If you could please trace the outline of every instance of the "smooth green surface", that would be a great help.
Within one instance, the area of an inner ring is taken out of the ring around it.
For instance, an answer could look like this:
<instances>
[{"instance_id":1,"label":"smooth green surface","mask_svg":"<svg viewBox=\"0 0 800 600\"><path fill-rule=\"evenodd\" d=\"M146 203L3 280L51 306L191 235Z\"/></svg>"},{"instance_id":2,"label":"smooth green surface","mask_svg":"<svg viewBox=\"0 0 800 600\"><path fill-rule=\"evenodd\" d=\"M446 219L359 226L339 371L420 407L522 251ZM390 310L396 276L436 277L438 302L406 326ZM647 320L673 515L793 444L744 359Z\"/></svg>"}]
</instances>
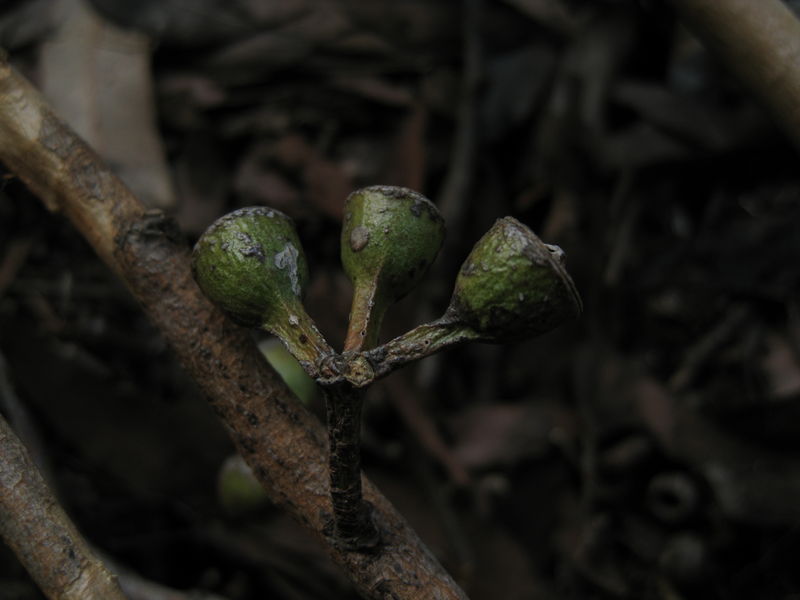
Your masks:
<instances>
[{"instance_id":1,"label":"smooth green surface","mask_svg":"<svg viewBox=\"0 0 800 600\"><path fill-rule=\"evenodd\" d=\"M239 454L235 454L226 459L220 470L217 488L219 501L228 514L239 515L248 513L270 504L269 499L263 487Z\"/></svg>"},{"instance_id":2,"label":"smooth green surface","mask_svg":"<svg viewBox=\"0 0 800 600\"><path fill-rule=\"evenodd\" d=\"M580 299L574 285L563 264L563 253L558 247L545 244L527 227L515 219L507 217L500 220L478 241L459 272L448 313L476 332L484 341L501 342L521 339L549 331L565 321L577 317L581 311Z\"/></svg>"},{"instance_id":3,"label":"smooth green surface","mask_svg":"<svg viewBox=\"0 0 800 600\"><path fill-rule=\"evenodd\" d=\"M295 357L275 338L264 339L259 344L259 349L270 364L292 391L305 405L309 405L317 394L317 384L306 372Z\"/></svg>"},{"instance_id":4,"label":"smooth green surface","mask_svg":"<svg viewBox=\"0 0 800 600\"><path fill-rule=\"evenodd\" d=\"M443 220L435 206L427 198L409 189L389 186L373 186L353 192L346 201L341 242L341 259L346 272L356 287L367 282L374 282L377 288L376 301L394 302L407 294L420 280L434 260L444 240L445 229Z\"/></svg>"},{"instance_id":5,"label":"smooth green surface","mask_svg":"<svg viewBox=\"0 0 800 600\"><path fill-rule=\"evenodd\" d=\"M249 326L263 325L268 328L277 321L288 319L289 314L296 314L300 307L300 299L308 280L308 272L302 248L291 220L281 212L264 207L249 207L237 210L217 220L203 235L194 248L192 265L195 278L205 294L239 323Z\"/></svg>"},{"instance_id":6,"label":"smooth green surface","mask_svg":"<svg viewBox=\"0 0 800 600\"><path fill-rule=\"evenodd\" d=\"M321 357L330 354L332 350L304 309L301 299L309 277L304 254L292 221L279 211L263 207L250 207L237 210L219 219L205 232L196 245L193 254L193 270L195 278L205 294L240 324L260 327L278 336L292 355L310 371Z\"/></svg>"}]
</instances>

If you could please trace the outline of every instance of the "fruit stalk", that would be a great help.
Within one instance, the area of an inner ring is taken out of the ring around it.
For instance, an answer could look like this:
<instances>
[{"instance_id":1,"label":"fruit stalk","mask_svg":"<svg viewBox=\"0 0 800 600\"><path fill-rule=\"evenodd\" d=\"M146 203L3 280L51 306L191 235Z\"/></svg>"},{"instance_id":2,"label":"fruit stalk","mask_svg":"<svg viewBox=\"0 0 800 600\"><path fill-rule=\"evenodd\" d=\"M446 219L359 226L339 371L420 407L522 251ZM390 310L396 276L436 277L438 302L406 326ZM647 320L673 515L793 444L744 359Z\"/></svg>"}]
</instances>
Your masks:
<instances>
[{"instance_id":1,"label":"fruit stalk","mask_svg":"<svg viewBox=\"0 0 800 600\"><path fill-rule=\"evenodd\" d=\"M407 294L419 281L435 258L444 238L444 224L435 206L425 197L411 190L389 186L374 186L355 191L346 201L341 241L341 255L344 268L353 284L354 291L347 335L344 346L343 363L349 371L358 371L348 360L377 345L383 316L390 305ZM362 550L374 547L380 539L362 495L360 444L361 432L361 411L365 391L346 377L332 384L320 380L326 401L330 447L330 480L334 519L334 530L337 541L349 549Z\"/></svg>"},{"instance_id":2,"label":"fruit stalk","mask_svg":"<svg viewBox=\"0 0 800 600\"><path fill-rule=\"evenodd\" d=\"M364 551L375 547L379 541L379 534L373 522L369 505L363 500L360 451L361 441L361 416L364 392L345 382L321 387L325 400L327 416L330 454L329 461L330 492L334 516L333 523L333 534L336 542L346 549L358 551Z\"/></svg>"}]
</instances>

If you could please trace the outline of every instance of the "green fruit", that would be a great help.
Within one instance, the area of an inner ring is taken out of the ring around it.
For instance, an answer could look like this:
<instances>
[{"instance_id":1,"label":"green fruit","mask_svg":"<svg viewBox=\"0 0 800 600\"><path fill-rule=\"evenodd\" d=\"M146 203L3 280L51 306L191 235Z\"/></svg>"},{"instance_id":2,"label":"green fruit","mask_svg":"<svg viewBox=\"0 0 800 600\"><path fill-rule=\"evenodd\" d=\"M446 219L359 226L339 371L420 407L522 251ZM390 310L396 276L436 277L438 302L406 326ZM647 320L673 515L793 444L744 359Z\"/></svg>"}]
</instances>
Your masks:
<instances>
[{"instance_id":1,"label":"green fruit","mask_svg":"<svg viewBox=\"0 0 800 600\"><path fill-rule=\"evenodd\" d=\"M527 227L512 217L507 217L499 220L476 244L460 270L448 312L450 317L471 329L484 341L497 342L513 341L544 333L581 314L581 301L576 289L564 266L564 255L559 247L545 244Z\"/></svg>"},{"instance_id":2,"label":"green fruit","mask_svg":"<svg viewBox=\"0 0 800 600\"><path fill-rule=\"evenodd\" d=\"M250 207L240 209L220 218L207 229L195 246L192 257L193 274L202 291L236 321L244 326L258 326L280 337L291 353L302 363L312 363L322 354L330 353L330 349L305 311L301 301L309 276L303 250L291 219L279 211L265 207Z\"/></svg>"},{"instance_id":3,"label":"green fruit","mask_svg":"<svg viewBox=\"0 0 800 600\"><path fill-rule=\"evenodd\" d=\"M354 285L354 297L350 320L351 326L345 348L352 349L372 345L376 342L380 323L387 306L405 296L420 280L434 260L443 242L445 231L444 222L434 204L418 193L405 188L388 186L373 186L353 192L346 201L341 242L341 259L345 270Z\"/></svg>"},{"instance_id":4,"label":"green fruit","mask_svg":"<svg viewBox=\"0 0 800 600\"><path fill-rule=\"evenodd\" d=\"M377 281L378 293L387 300L395 301L406 295L418 282L434 260L444 240L445 229L443 220L434 204L420 194L406 188L387 186L373 186L353 192L348 198L345 206L341 248L341 258L346 272L354 283Z\"/></svg>"},{"instance_id":5,"label":"green fruit","mask_svg":"<svg viewBox=\"0 0 800 600\"><path fill-rule=\"evenodd\" d=\"M237 210L220 218L209 227L196 244L192 257L193 274L204 293L239 323L248 326L258 326L287 316L298 304L308 280L308 271L301 245L291 220L281 212L264 207L250 207Z\"/></svg>"}]
</instances>

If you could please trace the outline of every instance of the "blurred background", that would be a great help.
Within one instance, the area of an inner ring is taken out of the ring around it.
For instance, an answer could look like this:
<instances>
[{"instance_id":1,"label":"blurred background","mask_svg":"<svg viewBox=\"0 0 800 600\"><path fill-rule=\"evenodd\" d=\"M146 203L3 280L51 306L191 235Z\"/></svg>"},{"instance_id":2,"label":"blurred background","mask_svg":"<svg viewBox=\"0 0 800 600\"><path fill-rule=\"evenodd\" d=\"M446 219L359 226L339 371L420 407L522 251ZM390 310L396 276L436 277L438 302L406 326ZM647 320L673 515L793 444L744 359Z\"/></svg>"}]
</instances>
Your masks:
<instances>
[{"instance_id":1,"label":"blurred background","mask_svg":"<svg viewBox=\"0 0 800 600\"><path fill-rule=\"evenodd\" d=\"M225 0L6 0L0 4L0 46L145 203L174 215L190 245L214 219L237 207L268 204L295 219L313 273L306 306L334 347L343 341L352 289L338 261L342 205L349 191L368 184L392 184L417 189L437 203L448 224L448 242L422 285L388 314L383 340L440 315L446 306L456 272L475 241L500 217L511 214L563 249L586 308L582 318L540 338L513 346L464 346L394 375L370 390L364 424L364 467L473 599L750 598L796 600L800 595L800 272L800 182L796 153L763 111L658 1L610 0ZM49 212L5 169L0 182L0 409L24 440L80 529L118 572L132 599L352 599L355 595L312 537L264 499L234 455L226 433L129 295L64 218ZM42 599L8 549L0 546L0 599ZM258 340L309 409L323 415L318 397L273 339Z\"/></svg>"}]
</instances>

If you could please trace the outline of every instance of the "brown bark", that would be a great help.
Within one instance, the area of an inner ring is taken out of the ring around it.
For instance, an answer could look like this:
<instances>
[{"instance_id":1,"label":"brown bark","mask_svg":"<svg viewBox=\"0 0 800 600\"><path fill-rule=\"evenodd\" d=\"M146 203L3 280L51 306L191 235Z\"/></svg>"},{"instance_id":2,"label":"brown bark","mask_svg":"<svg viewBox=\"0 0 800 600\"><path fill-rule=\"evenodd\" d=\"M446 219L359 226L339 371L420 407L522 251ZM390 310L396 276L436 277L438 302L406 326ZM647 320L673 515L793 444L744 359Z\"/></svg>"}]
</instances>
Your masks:
<instances>
[{"instance_id":1,"label":"brown bark","mask_svg":"<svg viewBox=\"0 0 800 600\"><path fill-rule=\"evenodd\" d=\"M380 540L380 535L376 530L372 522L369 505L364 502L361 475L361 416L364 392L345 383L321 387L325 399L329 439L330 459L329 463L331 496L334 520L334 533L337 543L356 550L373 551Z\"/></svg>"},{"instance_id":2,"label":"brown bark","mask_svg":"<svg viewBox=\"0 0 800 600\"><path fill-rule=\"evenodd\" d=\"M778 0L670 0L681 18L709 49L716 54L767 108L785 132L800 147L800 45L800 22L786 6Z\"/></svg>"},{"instance_id":3,"label":"brown bark","mask_svg":"<svg viewBox=\"0 0 800 600\"><path fill-rule=\"evenodd\" d=\"M56 500L24 446L5 420L0 416L0 535L14 552L43 593L52 600L126 600L115 578L93 554L87 544Z\"/></svg>"},{"instance_id":4,"label":"brown bark","mask_svg":"<svg viewBox=\"0 0 800 600\"><path fill-rule=\"evenodd\" d=\"M202 295L191 277L188 250L175 229L160 213L147 212L92 151L51 113L35 90L5 64L0 64L0 159L52 208L63 212L91 243L99 255L123 280L174 349L185 368L193 376L229 430L235 444L271 497L323 540L332 558L343 568L364 597L379 599L453 599L466 597L399 514L370 482L364 478L364 497L372 504L382 543L375 553L349 552L336 546L324 531L331 518L325 433L318 420L303 409L260 355L246 331L232 324Z\"/></svg>"}]
</instances>

